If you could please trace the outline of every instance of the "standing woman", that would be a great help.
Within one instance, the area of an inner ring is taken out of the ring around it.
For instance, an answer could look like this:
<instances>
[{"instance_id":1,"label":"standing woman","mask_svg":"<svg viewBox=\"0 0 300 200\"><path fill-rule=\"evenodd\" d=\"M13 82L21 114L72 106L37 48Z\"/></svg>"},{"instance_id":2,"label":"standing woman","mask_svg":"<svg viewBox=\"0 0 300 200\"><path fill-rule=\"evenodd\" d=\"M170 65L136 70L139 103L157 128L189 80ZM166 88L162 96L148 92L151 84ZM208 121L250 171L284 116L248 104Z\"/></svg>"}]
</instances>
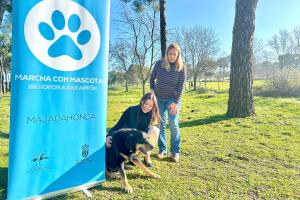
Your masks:
<instances>
[{"instance_id":1,"label":"standing woman","mask_svg":"<svg viewBox=\"0 0 300 200\"><path fill-rule=\"evenodd\" d=\"M158 142L159 149L158 158L162 159L166 154L167 150L166 145L166 113L168 113L168 117L170 130L171 134L170 142L171 146L170 149L172 157L172 161L179 162L180 146L180 133L178 121L181 104L181 97L183 93L184 86L186 77L186 70L182 61L180 53L180 48L177 43L172 43L167 49L166 55L164 59L157 61L153 69L150 79L150 87L154 92L157 97L158 105L161 118L160 125L160 134Z\"/></svg>"}]
</instances>

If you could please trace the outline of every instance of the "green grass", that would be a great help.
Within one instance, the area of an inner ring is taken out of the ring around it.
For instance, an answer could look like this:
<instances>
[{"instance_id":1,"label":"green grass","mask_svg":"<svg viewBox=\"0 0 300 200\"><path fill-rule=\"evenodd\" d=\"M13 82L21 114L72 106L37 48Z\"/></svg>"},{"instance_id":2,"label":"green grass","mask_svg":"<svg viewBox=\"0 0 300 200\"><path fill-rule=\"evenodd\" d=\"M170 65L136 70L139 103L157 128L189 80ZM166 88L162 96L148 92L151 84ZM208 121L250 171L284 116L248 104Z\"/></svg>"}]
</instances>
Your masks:
<instances>
[{"instance_id":1,"label":"green grass","mask_svg":"<svg viewBox=\"0 0 300 200\"><path fill-rule=\"evenodd\" d=\"M3 95L0 101L0 199L2 199L6 198L7 181L7 177L8 169L7 171L8 161L8 140L9 134L8 136L9 128L9 108L10 104L9 102L10 98L9 94L4 96Z\"/></svg>"},{"instance_id":2,"label":"green grass","mask_svg":"<svg viewBox=\"0 0 300 200\"><path fill-rule=\"evenodd\" d=\"M95 188L91 189L94 198L101 199L300 199L300 101L296 99L255 97L255 106L257 117L237 118L230 119L226 117L228 93L228 83L221 83L219 92L217 83L208 83L209 92L203 94L192 91L186 91L183 97L182 108L180 117L181 137L181 158L180 163L173 163L166 160L158 161L153 154L153 161L155 166L152 170L161 175L161 179L157 180L149 178L136 168L127 171L129 182L135 191L131 194L125 194L120 188L120 180L110 180ZM127 93L122 91L110 91L108 101L108 117L107 126L112 128L122 113L128 106L138 104L142 89L135 89ZM9 94L1 98L1 122L0 127L1 135L1 156L5 156L1 160L0 199L5 198L6 190L8 127L8 116ZM59 199L81 199L86 198L81 191L59 197ZM255 86L262 83L255 82ZM156 148L153 153L157 152Z\"/></svg>"}]
</instances>

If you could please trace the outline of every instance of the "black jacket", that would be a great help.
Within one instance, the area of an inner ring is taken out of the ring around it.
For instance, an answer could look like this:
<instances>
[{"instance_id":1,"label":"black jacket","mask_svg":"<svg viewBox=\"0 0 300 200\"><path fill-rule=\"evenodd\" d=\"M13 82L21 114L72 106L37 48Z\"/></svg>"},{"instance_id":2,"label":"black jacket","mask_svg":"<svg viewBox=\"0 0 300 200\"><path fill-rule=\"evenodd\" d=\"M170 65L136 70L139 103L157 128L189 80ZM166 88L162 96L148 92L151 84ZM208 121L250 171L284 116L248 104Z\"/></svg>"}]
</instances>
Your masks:
<instances>
[{"instance_id":1,"label":"black jacket","mask_svg":"<svg viewBox=\"0 0 300 200\"><path fill-rule=\"evenodd\" d=\"M151 123L152 111L148 112L149 113L144 113L141 108L140 105L136 105L136 106L129 107L122 115L116 125L109 130L109 134L120 129L125 128L132 128L146 132L147 132L150 124Z\"/></svg>"}]
</instances>

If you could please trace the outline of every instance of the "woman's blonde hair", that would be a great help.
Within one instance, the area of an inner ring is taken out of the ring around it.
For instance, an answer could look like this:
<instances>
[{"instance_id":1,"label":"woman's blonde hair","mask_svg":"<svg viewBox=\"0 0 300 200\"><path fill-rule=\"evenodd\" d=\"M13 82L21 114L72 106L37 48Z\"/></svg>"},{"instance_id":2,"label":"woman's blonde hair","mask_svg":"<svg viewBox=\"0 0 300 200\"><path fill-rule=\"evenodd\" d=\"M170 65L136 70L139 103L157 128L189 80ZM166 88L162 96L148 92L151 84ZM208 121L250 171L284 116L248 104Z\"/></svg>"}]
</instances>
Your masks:
<instances>
[{"instance_id":1,"label":"woman's blonde hair","mask_svg":"<svg viewBox=\"0 0 300 200\"><path fill-rule=\"evenodd\" d=\"M170 64L168 58L168 54L171 49L175 49L178 53L178 56L176 61L175 63L177 72L178 71L180 71L184 69L184 65L181 57L181 50L178 44L177 43L173 43L169 45L166 52L163 62L162 66L167 70L171 69L170 68Z\"/></svg>"}]
</instances>

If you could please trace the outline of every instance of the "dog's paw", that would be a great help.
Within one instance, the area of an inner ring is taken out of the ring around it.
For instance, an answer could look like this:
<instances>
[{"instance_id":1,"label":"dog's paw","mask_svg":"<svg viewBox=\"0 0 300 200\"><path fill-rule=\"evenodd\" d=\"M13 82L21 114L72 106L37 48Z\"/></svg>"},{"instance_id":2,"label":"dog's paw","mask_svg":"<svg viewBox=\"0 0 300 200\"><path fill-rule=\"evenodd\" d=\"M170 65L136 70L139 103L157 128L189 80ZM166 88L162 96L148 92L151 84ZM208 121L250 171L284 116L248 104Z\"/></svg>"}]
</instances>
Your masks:
<instances>
[{"instance_id":1,"label":"dog's paw","mask_svg":"<svg viewBox=\"0 0 300 200\"><path fill-rule=\"evenodd\" d=\"M152 178L159 179L160 179L160 176L158 174L154 174L153 173Z\"/></svg>"},{"instance_id":2,"label":"dog's paw","mask_svg":"<svg viewBox=\"0 0 300 200\"><path fill-rule=\"evenodd\" d=\"M110 172L106 171L106 178L109 179L116 179L116 174L114 172Z\"/></svg>"},{"instance_id":3,"label":"dog's paw","mask_svg":"<svg viewBox=\"0 0 300 200\"><path fill-rule=\"evenodd\" d=\"M128 193L132 193L133 191L132 187L129 185L128 185L124 187L125 192Z\"/></svg>"},{"instance_id":4,"label":"dog's paw","mask_svg":"<svg viewBox=\"0 0 300 200\"><path fill-rule=\"evenodd\" d=\"M115 173L112 173L108 176L106 177L109 179L116 179L117 177Z\"/></svg>"}]
</instances>

